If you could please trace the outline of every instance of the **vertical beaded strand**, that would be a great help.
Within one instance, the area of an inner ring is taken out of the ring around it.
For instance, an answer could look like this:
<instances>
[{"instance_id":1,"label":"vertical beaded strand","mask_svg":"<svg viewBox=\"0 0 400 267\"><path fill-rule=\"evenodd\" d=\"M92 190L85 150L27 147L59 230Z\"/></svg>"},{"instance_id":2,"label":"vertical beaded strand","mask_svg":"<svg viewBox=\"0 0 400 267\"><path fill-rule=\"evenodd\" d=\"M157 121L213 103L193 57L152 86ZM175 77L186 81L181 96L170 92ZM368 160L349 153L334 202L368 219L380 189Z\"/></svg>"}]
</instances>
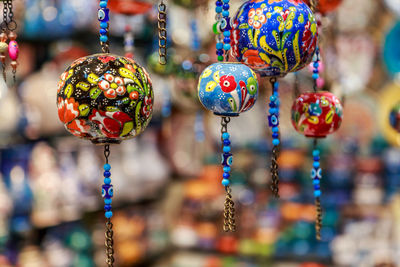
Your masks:
<instances>
[{"instance_id":1,"label":"vertical beaded strand","mask_svg":"<svg viewBox=\"0 0 400 267\"><path fill-rule=\"evenodd\" d=\"M213 26L213 31L216 36L216 52L218 61L228 61L229 57L228 51L229 51L231 47L230 42L231 42L230 35L231 26L229 14L229 10L230 6L229 4L230 0L217 0L215 9L216 13L216 22Z\"/></svg>"},{"instance_id":2,"label":"vertical beaded strand","mask_svg":"<svg viewBox=\"0 0 400 267\"><path fill-rule=\"evenodd\" d=\"M230 117L221 117L221 133L222 149L223 151L221 164L223 168L223 178L221 183L225 188L226 196L224 204L224 221L223 230L226 232L232 232L236 231L235 215L235 211L234 202L232 199L230 184L230 178L231 166L233 162L233 156L231 152L231 147L230 136L227 130L227 126L230 121Z\"/></svg>"},{"instance_id":3,"label":"vertical beaded strand","mask_svg":"<svg viewBox=\"0 0 400 267\"><path fill-rule=\"evenodd\" d=\"M98 19L100 23L100 29L99 31L100 37L99 37L102 48L103 53L109 53L109 22L108 24L109 18L109 9L107 8L108 2L108 0L101 0L99 4L98 15Z\"/></svg>"},{"instance_id":4,"label":"vertical beaded strand","mask_svg":"<svg viewBox=\"0 0 400 267\"><path fill-rule=\"evenodd\" d=\"M231 44L230 34L231 34L230 30L231 30L230 24L229 11L230 6L229 4L230 0L223 0L223 4L222 7L223 9L222 14L223 18L222 22L223 24L222 26L223 30L223 34L224 38L223 41L224 43L223 48L225 51L225 61L228 61L229 57L229 53L228 53L231 47L230 42Z\"/></svg>"},{"instance_id":5,"label":"vertical beaded strand","mask_svg":"<svg viewBox=\"0 0 400 267\"><path fill-rule=\"evenodd\" d=\"M223 61L224 59L223 55L224 53L223 49L224 47L223 39L221 29L221 24L223 16L222 15L223 5L223 1L221 0L217 0L215 9L216 13L216 18L215 16L216 21L213 26L213 31L216 36L216 53L218 61Z\"/></svg>"},{"instance_id":6,"label":"vertical beaded strand","mask_svg":"<svg viewBox=\"0 0 400 267\"><path fill-rule=\"evenodd\" d=\"M160 4L158 6L158 27L159 47L159 64L162 65L166 65L167 63L167 18L166 5L163 0L161 0Z\"/></svg>"},{"instance_id":7,"label":"vertical beaded strand","mask_svg":"<svg viewBox=\"0 0 400 267\"><path fill-rule=\"evenodd\" d=\"M278 90L280 84L277 82L275 76L269 80L272 86L272 93L270 97L269 107L268 124L271 129L272 133L272 147L273 145L272 151L270 171L271 171L271 185L270 187L274 197L279 198L279 184L278 161L280 140L279 127L279 112L280 102Z\"/></svg>"},{"instance_id":8,"label":"vertical beaded strand","mask_svg":"<svg viewBox=\"0 0 400 267\"><path fill-rule=\"evenodd\" d=\"M102 196L104 199L104 206L106 221L105 243L106 251L106 262L109 267L113 267L114 259L113 253L114 255L113 242L113 225L111 221L111 217L113 216L112 208L111 203L112 205L112 198L114 194L113 190L113 186L111 183L111 173L110 171L111 167L108 161L109 154L110 154L109 146L107 143L104 148L104 154L106 163L104 165L104 183L102 186Z\"/></svg>"},{"instance_id":9,"label":"vertical beaded strand","mask_svg":"<svg viewBox=\"0 0 400 267\"><path fill-rule=\"evenodd\" d=\"M8 51L11 62L10 64L12 68L13 80L15 84L16 81L16 73L18 64L17 61L19 53L19 47L17 41L16 42L17 34L16 35L15 31L17 28L17 24L14 18L12 0L8 0L3 3L8 5L8 17L7 28L9 32L8 39L9 37L10 41L8 45Z\"/></svg>"},{"instance_id":10,"label":"vertical beaded strand","mask_svg":"<svg viewBox=\"0 0 400 267\"><path fill-rule=\"evenodd\" d=\"M8 51L8 46L7 42L8 38L7 32L8 22L8 6L5 0L3 3L3 21L1 24L1 31L2 31L0 35L0 59L2 67L3 77L4 81L7 81L6 72L6 54Z\"/></svg>"}]
</instances>

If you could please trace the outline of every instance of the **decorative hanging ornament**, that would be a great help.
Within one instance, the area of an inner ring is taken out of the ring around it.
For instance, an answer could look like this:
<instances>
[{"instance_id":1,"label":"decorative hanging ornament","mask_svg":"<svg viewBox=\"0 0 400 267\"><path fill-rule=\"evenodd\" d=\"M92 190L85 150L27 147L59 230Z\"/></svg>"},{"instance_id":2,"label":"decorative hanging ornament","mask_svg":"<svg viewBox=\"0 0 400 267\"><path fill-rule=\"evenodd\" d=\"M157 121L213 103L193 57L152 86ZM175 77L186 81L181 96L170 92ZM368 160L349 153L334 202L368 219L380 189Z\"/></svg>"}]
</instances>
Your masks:
<instances>
[{"instance_id":1,"label":"decorative hanging ornament","mask_svg":"<svg viewBox=\"0 0 400 267\"><path fill-rule=\"evenodd\" d=\"M272 132L272 149L271 164L270 168L271 172L271 189L275 197L279 198L279 187L278 160L280 144L279 121L279 112L280 102L278 89L279 85L276 78L285 76L288 72L295 72L301 69L311 61L316 48L317 40L317 24L313 14L309 7L302 0L283 0L279 1L261 0L251 0L244 3L239 9L233 22L232 37L232 55L240 62L242 62L256 71L262 76L271 77L272 94L270 98L268 122Z\"/></svg>"},{"instance_id":2,"label":"decorative hanging ornament","mask_svg":"<svg viewBox=\"0 0 400 267\"><path fill-rule=\"evenodd\" d=\"M230 176L231 166L233 162L233 156L231 152L230 140L230 136L228 132L227 127L231 117L239 116L239 114L252 108L258 96L258 83L256 75L249 67L239 63L233 63L224 62L220 63L215 63L207 67L200 76L198 87L198 94L200 101L206 109L210 110L216 115L221 116L221 126L222 156L223 178L221 183L225 187L226 197L224 208L224 231L235 231L236 228L234 214L235 211L231 193L230 182Z\"/></svg>"},{"instance_id":3,"label":"decorative hanging ornament","mask_svg":"<svg viewBox=\"0 0 400 267\"><path fill-rule=\"evenodd\" d=\"M326 14L335 10L341 4L342 0L318 0L318 3L314 3L316 10L322 14L322 15L326 15ZM312 1L317 2L317 0L304 0L304 1L307 5L311 6L313 5Z\"/></svg>"},{"instance_id":4,"label":"decorative hanging ornament","mask_svg":"<svg viewBox=\"0 0 400 267\"><path fill-rule=\"evenodd\" d=\"M57 91L57 101L59 118L69 132L78 137L89 140L96 144L103 144L105 160L104 171L104 183L102 187L102 196L104 200L104 206L106 221L105 243L106 249L106 262L108 266L114 266L113 232L111 219L113 215L112 208L113 186L111 182L111 167L108 161L110 152L109 145L119 143L123 140L137 136L144 130L150 121L152 114L153 96L152 84L147 72L131 58L114 55L109 53L109 41L108 32L109 10L107 6L108 0L101 0L99 4L98 17L100 24L100 42L103 53L80 58L74 61L61 76Z\"/></svg>"}]
</instances>

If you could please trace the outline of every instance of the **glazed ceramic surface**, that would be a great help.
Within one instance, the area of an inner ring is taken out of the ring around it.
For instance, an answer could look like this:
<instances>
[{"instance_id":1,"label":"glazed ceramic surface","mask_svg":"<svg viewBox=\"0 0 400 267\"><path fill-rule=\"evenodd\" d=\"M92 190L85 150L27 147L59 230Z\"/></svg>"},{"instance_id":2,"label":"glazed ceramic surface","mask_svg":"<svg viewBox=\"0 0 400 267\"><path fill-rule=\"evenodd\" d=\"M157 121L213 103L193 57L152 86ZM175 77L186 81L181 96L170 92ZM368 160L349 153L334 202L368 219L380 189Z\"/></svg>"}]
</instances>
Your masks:
<instances>
[{"instance_id":1,"label":"glazed ceramic surface","mask_svg":"<svg viewBox=\"0 0 400 267\"><path fill-rule=\"evenodd\" d=\"M383 56L386 67L390 74L394 75L398 75L400 72L400 55L399 51L400 33L400 22L397 22L393 27L387 34L385 40L385 42L383 48Z\"/></svg>"},{"instance_id":2,"label":"glazed ceramic surface","mask_svg":"<svg viewBox=\"0 0 400 267\"><path fill-rule=\"evenodd\" d=\"M335 10L340 4L341 4L342 0L319 0L317 8L318 10L321 14L325 14ZM308 5L310 5L310 0L305 0L304 2Z\"/></svg>"},{"instance_id":3,"label":"glazed ceramic surface","mask_svg":"<svg viewBox=\"0 0 400 267\"><path fill-rule=\"evenodd\" d=\"M302 0L252 0L244 3L240 8L233 23L232 38L232 54L239 61L244 63L264 76L283 76L289 72L293 72L303 68L306 64L310 62L315 51L317 40L317 23L309 7Z\"/></svg>"},{"instance_id":4,"label":"glazed ceramic surface","mask_svg":"<svg viewBox=\"0 0 400 267\"><path fill-rule=\"evenodd\" d=\"M338 98L330 92L319 92L315 93L305 93L300 95L295 101L292 107L291 116L292 123L296 131L308 137L324 137L336 131L340 126L343 117L342 106Z\"/></svg>"},{"instance_id":5,"label":"glazed ceramic surface","mask_svg":"<svg viewBox=\"0 0 400 267\"><path fill-rule=\"evenodd\" d=\"M242 112L249 110L254 104L258 96L258 83L256 75L250 68L243 64L237 63L216 63L209 66L203 71L200 77L198 85L198 94L200 101L204 107L218 115L227 116L237 116Z\"/></svg>"},{"instance_id":6,"label":"glazed ceramic surface","mask_svg":"<svg viewBox=\"0 0 400 267\"><path fill-rule=\"evenodd\" d=\"M71 64L61 76L58 86L57 95L58 115L68 131L78 137L88 139L95 143L118 143L125 139L137 136L146 128L152 116L153 98L152 84L147 72L132 59L109 54L98 54L78 59Z\"/></svg>"},{"instance_id":7,"label":"glazed ceramic surface","mask_svg":"<svg viewBox=\"0 0 400 267\"><path fill-rule=\"evenodd\" d=\"M398 103L391 109L390 113L390 117L389 118L390 124L393 128L394 129L398 132L400 132L400 103Z\"/></svg>"}]
</instances>

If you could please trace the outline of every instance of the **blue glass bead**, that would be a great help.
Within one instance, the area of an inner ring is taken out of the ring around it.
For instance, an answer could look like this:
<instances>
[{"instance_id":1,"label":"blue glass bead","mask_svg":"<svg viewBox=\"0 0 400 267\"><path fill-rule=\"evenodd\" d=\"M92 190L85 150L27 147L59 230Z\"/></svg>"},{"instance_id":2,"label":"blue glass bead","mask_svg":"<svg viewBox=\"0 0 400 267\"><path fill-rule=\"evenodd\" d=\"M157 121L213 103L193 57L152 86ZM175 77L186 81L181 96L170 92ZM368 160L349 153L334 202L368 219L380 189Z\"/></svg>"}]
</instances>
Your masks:
<instances>
[{"instance_id":1,"label":"blue glass bead","mask_svg":"<svg viewBox=\"0 0 400 267\"><path fill-rule=\"evenodd\" d=\"M223 179L222 182L223 187L224 186L228 186L230 184L230 180L226 179Z\"/></svg>"},{"instance_id":2,"label":"blue glass bead","mask_svg":"<svg viewBox=\"0 0 400 267\"><path fill-rule=\"evenodd\" d=\"M277 115L273 114L274 115L268 115L268 121L269 127L277 127L279 124L279 119Z\"/></svg>"},{"instance_id":3,"label":"blue glass bead","mask_svg":"<svg viewBox=\"0 0 400 267\"><path fill-rule=\"evenodd\" d=\"M229 11L225 10L222 12L222 16L225 17L229 17Z\"/></svg>"},{"instance_id":4,"label":"blue glass bead","mask_svg":"<svg viewBox=\"0 0 400 267\"><path fill-rule=\"evenodd\" d=\"M320 163L317 161L313 163L313 167L315 168L319 168L320 167Z\"/></svg>"},{"instance_id":5,"label":"blue glass bead","mask_svg":"<svg viewBox=\"0 0 400 267\"><path fill-rule=\"evenodd\" d=\"M314 69L313 72L314 73L319 73L319 70L318 69Z\"/></svg>"},{"instance_id":6,"label":"blue glass bead","mask_svg":"<svg viewBox=\"0 0 400 267\"><path fill-rule=\"evenodd\" d=\"M105 198L109 198L113 197L113 185L109 184L106 184L102 185L102 197Z\"/></svg>"},{"instance_id":7,"label":"blue glass bead","mask_svg":"<svg viewBox=\"0 0 400 267\"><path fill-rule=\"evenodd\" d=\"M273 87L274 91L278 89L279 87L279 82L275 82L274 85L274 89Z\"/></svg>"},{"instance_id":8,"label":"blue glass bead","mask_svg":"<svg viewBox=\"0 0 400 267\"><path fill-rule=\"evenodd\" d=\"M313 185L319 185L320 184L320 180L318 179L313 179Z\"/></svg>"},{"instance_id":9,"label":"blue glass bead","mask_svg":"<svg viewBox=\"0 0 400 267\"><path fill-rule=\"evenodd\" d=\"M103 173L104 177L110 177L111 175L110 171L106 171Z\"/></svg>"},{"instance_id":10,"label":"blue glass bead","mask_svg":"<svg viewBox=\"0 0 400 267\"><path fill-rule=\"evenodd\" d=\"M275 102L276 98L276 96L272 95L270 97L270 101L273 102Z\"/></svg>"},{"instance_id":11,"label":"blue glass bead","mask_svg":"<svg viewBox=\"0 0 400 267\"><path fill-rule=\"evenodd\" d=\"M104 210L107 211L111 211L112 207L113 206L107 204L104 206Z\"/></svg>"},{"instance_id":12,"label":"blue glass bead","mask_svg":"<svg viewBox=\"0 0 400 267\"><path fill-rule=\"evenodd\" d=\"M109 178L105 178L104 181L105 184L110 184L111 183L111 179Z\"/></svg>"},{"instance_id":13,"label":"blue glass bead","mask_svg":"<svg viewBox=\"0 0 400 267\"><path fill-rule=\"evenodd\" d=\"M279 132L279 128L275 126L276 127L272 127L272 132L274 133L278 133Z\"/></svg>"},{"instance_id":14,"label":"blue glass bead","mask_svg":"<svg viewBox=\"0 0 400 267\"><path fill-rule=\"evenodd\" d=\"M224 50L226 50L226 51L230 49L231 47L232 46L228 43L229 44L224 44Z\"/></svg>"},{"instance_id":15,"label":"blue glass bead","mask_svg":"<svg viewBox=\"0 0 400 267\"><path fill-rule=\"evenodd\" d=\"M313 65L314 68L318 68L319 67L319 63L318 62L314 62Z\"/></svg>"},{"instance_id":16,"label":"blue glass bead","mask_svg":"<svg viewBox=\"0 0 400 267\"><path fill-rule=\"evenodd\" d=\"M215 5L216 3L216 6L222 6L223 4L223 2L221 1L216 1Z\"/></svg>"},{"instance_id":17,"label":"blue glass bead","mask_svg":"<svg viewBox=\"0 0 400 267\"><path fill-rule=\"evenodd\" d=\"M314 197L320 197L321 195L321 191L319 190L315 190L314 193Z\"/></svg>"},{"instance_id":18,"label":"blue glass bead","mask_svg":"<svg viewBox=\"0 0 400 267\"><path fill-rule=\"evenodd\" d=\"M100 24L100 28L106 29L108 27L108 23L106 22L101 22Z\"/></svg>"},{"instance_id":19,"label":"blue glass bead","mask_svg":"<svg viewBox=\"0 0 400 267\"><path fill-rule=\"evenodd\" d=\"M223 173L223 178L226 179L228 179L230 176L230 174L226 172Z\"/></svg>"},{"instance_id":20,"label":"blue glass bead","mask_svg":"<svg viewBox=\"0 0 400 267\"><path fill-rule=\"evenodd\" d=\"M223 133L222 134L222 138L223 140L228 139L229 139L230 136L229 133L225 132Z\"/></svg>"},{"instance_id":21,"label":"blue glass bead","mask_svg":"<svg viewBox=\"0 0 400 267\"><path fill-rule=\"evenodd\" d=\"M233 162L233 158L231 153L224 153L220 156L222 156L222 159L221 164L224 166L231 166Z\"/></svg>"},{"instance_id":22,"label":"blue glass bead","mask_svg":"<svg viewBox=\"0 0 400 267\"><path fill-rule=\"evenodd\" d=\"M272 143L274 146L278 146L280 144L280 140L278 139L274 139L273 138Z\"/></svg>"},{"instance_id":23,"label":"blue glass bead","mask_svg":"<svg viewBox=\"0 0 400 267\"><path fill-rule=\"evenodd\" d=\"M229 5L228 3L224 3L223 5L223 9L226 10L228 10L230 6Z\"/></svg>"},{"instance_id":24,"label":"blue glass bead","mask_svg":"<svg viewBox=\"0 0 400 267\"><path fill-rule=\"evenodd\" d=\"M314 186L315 191L316 190L320 190L320 186L321 185L317 184L315 185Z\"/></svg>"},{"instance_id":25,"label":"blue glass bead","mask_svg":"<svg viewBox=\"0 0 400 267\"><path fill-rule=\"evenodd\" d=\"M273 94L277 99L279 96L279 92L278 91L274 91Z\"/></svg>"},{"instance_id":26,"label":"blue glass bead","mask_svg":"<svg viewBox=\"0 0 400 267\"><path fill-rule=\"evenodd\" d=\"M223 152L227 153L231 151L231 147L229 146L223 146Z\"/></svg>"},{"instance_id":27,"label":"blue glass bead","mask_svg":"<svg viewBox=\"0 0 400 267\"><path fill-rule=\"evenodd\" d=\"M222 53L224 53L222 49L218 49L216 52L217 55L220 56L224 54Z\"/></svg>"},{"instance_id":28,"label":"blue glass bead","mask_svg":"<svg viewBox=\"0 0 400 267\"><path fill-rule=\"evenodd\" d=\"M100 29L99 31L100 35L104 35L107 34L107 30L103 29Z\"/></svg>"},{"instance_id":29,"label":"blue glass bead","mask_svg":"<svg viewBox=\"0 0 400 267\"><path fill-rule=\"evenodd\" d=\"M112 199L110 198L106 198L105 197L104 202L106 205L110 205L112 203Z\"/></svg>"},{"instance_id":30,"label":"blue glass bead","mask_svg":"<svg viewBox=\"0 0 400 267\"><path fill-rule=\"evenodd\" d=\"M108 41L108 37L106 35L102 35L101 37L100 35L100 41L103 42L107 42Z\"/></svg>"},{"instance_id":31,"label":"blue glass bead","mask_svg":"<svg viewBox=\"0 0 400 267\"><path fill-rule=\"evenodd\" d=\"M109 171L111 168L110 164L107 163L106 165L105 163L103 167L105 171Z\"/></svg>"},{"instance_id":32,"label":"blue glass bead","mask_svg":"<svg viewBox=\"0 0 400 267\"><path fill-rule=\"evenodd\" d=\"M229 139L225 139L224 141L223 139L223 145L228 146L231 144L230 140Z\"/></svg>"},{"instance_id":33,"label":"blue glass bead","mask_svg":"<svg viewBox=\"0 0 400 267\"><path fill-rule=\"evenodd\" d=\"M105 1L100 1L99 5L102 9L103 8L107 7L107 2Z\"/></svg>"},{"instance_id":34,"label":"blue glass bead","mask_svg":"<svg viewBox=\"0 0 400 267\"><path fill-rule=\"evenodd\" d=\"M270 108L269 111L270 114L275 114L277 111L277 109L275 108Z\"/></svg>"},{"instance_id":35,"label":"blue glass bead","mask_svg":"<svg viewBox=\"0 0 400 267\"><path fill-rule=\"evenodd\" d=\"M229 44L231 41L229 37L225 37L223 41L224 41L225 44Z\"/></svg>"},{"instance_id":36,"label":"blue glass bead","mask_svg":"<svg viewBox=\"0 0 400 267\"><path fill-rule=\"evenodd\" d=\"M106 211L105 214L106 219L107 218L111 218L113 215L112 211Z\"/></svg>"},{"instance_id":37,"label":"blue glass bead","mask_svg":"<svg viewBox=\"0 0 400 267\"><path fill-rule=\"evenodd\" d=\"M223 34L225 37L229 37L230 35L230 31L224 31Z\"/></svg>"},{"instance_id":38,"label":"blue glass bead","mask_svg":"<svg viewBox=\"0 0 400 267\"><path fill-rule=\"evenodd\" d=\"M98 9L98 20L101 22L108 22L109 20L109 9L107 8L102 8Z\"/></svg>"},{"instance_id":39,"label":"blue glass bead","mask_svg":"<svg viewBox=\"0 0 400 267\"><path fill-rule=\"evenodd\" d=\"M277 133L273 133L272 136L273 139L275 139L279 138L279 134Z\"/></svg>"},{"instance_id":40,"label":"blue glass bead","mask_svg":"<svg viewBox=\"0 0 400 267\"><path fill-rule=\"evenodd\" d=\"M269 107L274 108L272 107L276 107L276 106L275 102L269 102Z\"/></svg>"},{"instance_id":41,"label":"blue glass bead","mask_svg":"<svg viewBox=\"0 0 400 267\"><path fill-rule=\"evenodd\" d=\"M320 155L320 151L318 150L313 150L313 157L316 157Z\"/></svg>"},{"instance_id":42,"label":"blue glass bead","mask_svg":"<svg viewBox=\"0 0 400 267\"><path fill-rule=\"evenodd\" d=\"M217 44L216 42L216 49L223 49L223 43L222 42L218 42Z\"/></svg>"},{"instance_id":43,"label":"blue glass bead","mask_svg":"<svg viewBox=\"0 0 400 267\"><path fill-rule=\"evenodd\" d=\"M278 108L280 105L280 101L278 98L275 102L275 104Z\"/></svg>"},{"instance_id":44,"label":"blue glass bead","mask_svg":"<svg viewBox=\"0 0 400 267\"><path fill-rule=\"evenodd\" d=\"M231 1L229 0L223 0L223 3L229 3Z\"/></svg>"},{"instance_id":45,"label":"blue glass bead","mask_svg":"<svg viewBox=\"0 0 400 267\"><path fill-rule=\"evenodd\" d=\"M313 79L315 80L319 78L319 75L316 73L315 72L312 76Z\"/></svg>"},{"instance_id":46,"label":"blue glass bead","mask_svg":"<svg viewBox=\"0 0 400 267\"><path fill-rule=\"evenodd\" d=\"M216 13L221 13L222 11L222 6L217 6L215 9Z\"/></svg>"},{"instance_id":47,"label":"blue glass bead","mask_svg":"<svg viewBox=\"0 0 400 267\"><path fill-rule=\"evenodd\" d=\"M229 166L225 166L224 168L223 166L223 170L225 173L229 173L231 170L231 168Z\"/></svg>"},{"instance_id":48,"label":"blue glass bead","mask_svg":"<svg viewBox=\"0 0 400 267\"><path fill-rule=\"evenodd\" d=\"M320 157L318 156L314 156L313 160L315 161L319 161L320 159Z\"/></svg>"}]
</instances>

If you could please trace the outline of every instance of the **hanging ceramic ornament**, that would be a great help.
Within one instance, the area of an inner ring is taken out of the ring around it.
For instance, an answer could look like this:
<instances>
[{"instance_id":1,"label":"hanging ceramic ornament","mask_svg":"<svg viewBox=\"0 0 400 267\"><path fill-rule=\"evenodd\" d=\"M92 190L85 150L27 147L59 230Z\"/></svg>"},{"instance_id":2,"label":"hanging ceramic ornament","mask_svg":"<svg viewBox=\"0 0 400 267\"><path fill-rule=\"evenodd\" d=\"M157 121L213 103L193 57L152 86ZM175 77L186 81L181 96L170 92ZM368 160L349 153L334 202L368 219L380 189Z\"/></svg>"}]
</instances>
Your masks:
<instances>
[{"instance_id":1,"label":"hanging ceramic ornament","mask_svg":"<svg viewBox=\"0 0 400 267\"><path fill-rule=\"evenodd\" d=\"M316 224L316 236L319 241L321 238L320 232L322 225L322 211L320 199L321 194L320 181L322 177L322 172L320 166L320 152L317 146L317 138L323 138L337 130L340 126L343 115L341 103L338 98L331 93L327 92L316 92L316 75L313 75L315 92L301 94L295 101L292 107L291 118L294 128L300 133L310 138L314 138L313 160L314 158L313 167L311 173L311 178L313 179L315 203L317 211ZM314 68L318 69L318 65L316 63Z\"/></svg>"},{"instance_id":2,"label":"hanging ceramic ornament","mask_svg":"<svg viewBox=\"0 0 400 267\"><path fill-rule=\"evenodd\" d=\"M231 117L239 116L239 114L252 108L258 96L258 83L256 75L250 68L243 64L235 63L222 62L213 64L207 67L200 76L198 87L198 94L200 101L206 109L210 110L216 115L221 116L221 134L222 148L223 152L222 157L223 175L222 184L225 188L226 194L226 198L224 208L224 231L235 231L236 228L234 214L234 205L231 194L230 181L230 176L231 166L233 162L233 156L231 152L231 146L230 137L227 127Z\"/></svg>"},{"instance_id":3,"label":"hanging ceramic ornament","mask_svg":"<svg viewBox=\"0 0 400 267\"><path fill-rule=\"evenodd\" d=\"M277 160L278 158L280 142L279 125L279 109L280 103L278 89L278 84L275 78L284 76L290 72L294 72L301 69L311 61L316 48L317 40L317 24L313 14L309 7L303 1L295 0L289 0L275 1L263 0L259 1L251 0L246 2L240 7L236 16L233 22L232 39L232 55L240 62L242 62L256 71L262 76L270 77L273 92L270 98L268 121L272 131L272 143L271 174L272 180L271 189L275 197L279 197L279 192L278 185L279 181Z\"/></svg>"},{"instance_id":4,"label":"hanging ceramic ornament","mask_svg":"<svg viewBox=\"0 0 400 267\"><path fill-rule=\"evenodd\" d=\"M342 0L306 0L304 2L311 7L313 4L316 5L316 10L322 14L323 15L324 15L335 10L341 4ZM314 3L316 2L318 2L318 3Z\"/></svg>"},{"instance_id":5,"label":"hanging ceramic ornament","mask_svg":"<svg viewBox=\"0 0 400 267\"><path fill-rule=\"evenodd\" d=\"M108 159L110 153L109 144L117 144L124 140L137 136L146 128L152 116L153 96L152 84L147 72L132 59L115 55L109 53L108 29L109 13L107 1L102 0L98 12L98 18L100 22L100 42L103 53L92 55L75 60L62 75L58 85L57 94L58 115L68 131L78 137L89 140L96 144L104 145L104 154L106 162L104 166L104 183L102 187L102 195L104 199L104 205L106 221L106 262L109 267L114 265L113 231L111 222L112 212L112 198L114 194L111 178L110 166Z\"/></svg>"}]
</instances>

